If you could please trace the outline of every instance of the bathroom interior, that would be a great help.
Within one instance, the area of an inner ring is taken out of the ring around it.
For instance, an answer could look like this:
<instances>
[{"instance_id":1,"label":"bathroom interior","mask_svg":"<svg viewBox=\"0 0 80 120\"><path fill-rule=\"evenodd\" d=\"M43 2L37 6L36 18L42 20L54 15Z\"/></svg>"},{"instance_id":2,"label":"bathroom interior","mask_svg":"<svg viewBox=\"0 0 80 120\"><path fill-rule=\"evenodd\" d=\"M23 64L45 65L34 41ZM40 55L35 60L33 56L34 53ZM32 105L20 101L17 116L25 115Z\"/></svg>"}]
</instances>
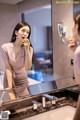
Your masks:
<instances>
[{"instance_id":1,"label":"bathroom interior","mask_svg":"<svg viewBox=\"0 0 80 120\"><path fill-rule=\"evenodd\" d=\"M69 38L72 34L72 28L73 16L80 11L80 5L78 0L69 0L65 0L61 2L58 0L25 0L13 0L15 1L9 0L0 0L0 27L1 25L0 34L0 46L4 43L10 42L11 37L15 24L20 21L24 21L28 22L31 27L31 35L30 39L34 50L35 59L33 62L32 67L28 72L29 89L30 95L23 98L19 98L16 100L10 100L9 97L8 92L4 89L3 82L5 68L4 63L2 57L0 57L0 110L1 114L3 111L9 113L9 119L12 120L38 120L36 119L43 120L72 120L76 109L77 101L80 89L80 87L76 82L74 74L73 66L74 64L73 57L73 53L68 46L69 40ZM62 35L60 29L63 29L64 35Z\"/></svg>"}]
</instances>

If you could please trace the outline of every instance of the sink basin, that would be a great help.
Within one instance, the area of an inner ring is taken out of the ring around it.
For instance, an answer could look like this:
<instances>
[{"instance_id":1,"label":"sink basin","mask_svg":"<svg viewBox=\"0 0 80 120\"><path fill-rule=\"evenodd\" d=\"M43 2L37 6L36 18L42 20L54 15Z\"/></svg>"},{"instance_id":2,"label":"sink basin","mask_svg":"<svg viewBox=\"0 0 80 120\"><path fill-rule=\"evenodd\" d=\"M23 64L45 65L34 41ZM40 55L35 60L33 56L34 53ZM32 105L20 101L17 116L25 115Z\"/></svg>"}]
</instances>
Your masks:
<instances>
[{"instance_id":1,"label":"sink basin","mask_svg":"<svg viewBox=\"0 0 80 120\"><path fill-rule=\"evenodd\" d=\"M40 114L27 118L23 119L24 120L73 120L73 117L75 112L75 108L70 106L65 106L61 107L57 109L52 110L44 113Z\"/></svg>"}]
</instances>

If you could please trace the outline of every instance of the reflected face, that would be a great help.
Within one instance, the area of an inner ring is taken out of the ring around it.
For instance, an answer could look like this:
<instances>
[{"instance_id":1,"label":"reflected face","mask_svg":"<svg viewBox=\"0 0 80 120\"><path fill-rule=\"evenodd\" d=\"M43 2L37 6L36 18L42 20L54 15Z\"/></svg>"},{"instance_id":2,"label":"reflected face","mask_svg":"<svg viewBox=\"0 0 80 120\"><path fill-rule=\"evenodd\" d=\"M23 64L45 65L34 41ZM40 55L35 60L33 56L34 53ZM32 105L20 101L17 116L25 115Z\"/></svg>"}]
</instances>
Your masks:
<instances>
[{"instance_id":1,"label":"reflected face","mask_svg":"<svg viewBox=\"0 0 80 120\"><path fill-rule=\"evenodd\" d=\"M20 28L18 32L17 30L15 34L17 35L16 40L17 38L17 41L22 43L23 41L23 39L27 39L29 35L30 31L30 28L27 26L23 26L25 27Z\"/></svg>"}]
</instances>

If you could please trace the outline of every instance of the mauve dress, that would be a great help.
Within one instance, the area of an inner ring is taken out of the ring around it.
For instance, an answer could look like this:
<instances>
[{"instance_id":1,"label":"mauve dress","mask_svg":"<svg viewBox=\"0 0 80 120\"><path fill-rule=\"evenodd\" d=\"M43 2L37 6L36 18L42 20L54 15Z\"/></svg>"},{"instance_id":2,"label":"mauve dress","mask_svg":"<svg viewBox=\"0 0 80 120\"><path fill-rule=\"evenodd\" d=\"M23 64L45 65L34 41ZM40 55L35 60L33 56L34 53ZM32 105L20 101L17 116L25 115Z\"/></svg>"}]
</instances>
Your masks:
<instances>
[{"instance_id":1,"label":"mauve dress","mask_svg":"<svg viewBox=\"0 0 80 120\"><path fill-rule=\"evenodd\" d=\"M1 46L1 50L2 56L5 61L6 58L9 62L12 68L13 72L13 77L12 75L13 79L13 89L17 97L22 97L26 95L29 95L29 92L27 87L28 87L27 72L26 68L25 67L25 51L23 46L17 55L16 54L16 53L13 43L6 43ZM5 79L6 81L6 76L4 77ZM27 60L26 63L27 65Z\"/></svg>"},{"instance_id":2,"label":"mauve dress","mask_svg":"<svg viewBox=\"0 0 80 120\"><path fill-rule=\"evenodd\" d=\"M77 83L80 84L80 46L78 46L75 51L74 56L74 72Z\"/></svg>"}]
</instances>

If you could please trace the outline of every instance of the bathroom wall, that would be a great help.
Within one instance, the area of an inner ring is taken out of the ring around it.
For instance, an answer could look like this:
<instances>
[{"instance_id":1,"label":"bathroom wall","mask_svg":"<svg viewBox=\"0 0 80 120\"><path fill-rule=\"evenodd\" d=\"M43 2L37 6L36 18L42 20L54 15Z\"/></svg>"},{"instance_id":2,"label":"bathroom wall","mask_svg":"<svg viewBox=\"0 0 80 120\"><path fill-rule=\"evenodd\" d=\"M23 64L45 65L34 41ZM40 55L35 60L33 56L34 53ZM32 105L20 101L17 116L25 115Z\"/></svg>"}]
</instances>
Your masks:
<instances>
[{"instance_id":1,"label":"bathroom wall","mask_svg":"<svg viewBox=\"0 0 80 120\"><path fill-rule=\"evenodd\" d=\"M73 59L73 53L70 49L69 47L68 49L68 41L64 44L61 40L60 36L59 36L57 28L57 24L60 22L63 22L66 27L67 31L67 41L68 39L72 34L72 30L73 14L73 4L58 4L54 2L56 1L52 0L52 16L53 22L52 20L53 30L53 64L54 62L53 67L54 68L53 71L55 79L58 79L64 78L63 80L64 82L64 84L68 85L72 84L71 85L75 84L75 80L71 79L70 82L67 78L66 80L65 78L72 77L74 76L73 65L71 65L71 59ZM62 81L61 84L63 83ZM60 86L60 83L59 84Z\"/></svg>"},{"instance_id":2,"label":"bathroom wall","mask_svg":"<svg viewBox=\"0 0 80 120\"><path fill-rule=\"evenodd\" d=\"M4 43L9 42L11 39L12 32L14 28L14 27L19 20L18 9L17 5L2 4L0 4L0 46ZM0 54L0 70L4 70L4 63L2 58Z\"/></svg>"}]
</instances>

